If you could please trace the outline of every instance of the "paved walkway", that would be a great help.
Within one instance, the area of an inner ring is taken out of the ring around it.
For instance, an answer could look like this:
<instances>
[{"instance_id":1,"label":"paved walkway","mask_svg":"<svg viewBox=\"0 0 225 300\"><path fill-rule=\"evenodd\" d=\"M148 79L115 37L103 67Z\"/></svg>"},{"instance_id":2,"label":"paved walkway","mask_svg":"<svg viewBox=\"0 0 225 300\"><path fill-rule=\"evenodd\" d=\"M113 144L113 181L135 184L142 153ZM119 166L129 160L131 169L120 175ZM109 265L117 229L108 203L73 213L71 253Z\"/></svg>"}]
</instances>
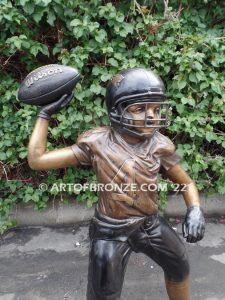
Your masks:
<instances>
[{"instance_id":1,"label":"paved walkway","mask_svg":"<svg viewBox=\"0 0 225 300\"><path fill-rule=\"evenodd\" d=\"M87 236L87 225L81 225L83 226L52 228L45 227L19 228L12 230L0 239L0 300L85 300L86 281L88 261L89 242ZM225 300L225 224L208 223L205 239L196 245L187 244L191 264L192 284L192 300ZM167 300L163 280L163 274L160 268L153 262L143 255L135 253L131 255L125 278L125 281L121 300ZM180 235L181 225L174 226Z\"/></svg>"}]
</instances>

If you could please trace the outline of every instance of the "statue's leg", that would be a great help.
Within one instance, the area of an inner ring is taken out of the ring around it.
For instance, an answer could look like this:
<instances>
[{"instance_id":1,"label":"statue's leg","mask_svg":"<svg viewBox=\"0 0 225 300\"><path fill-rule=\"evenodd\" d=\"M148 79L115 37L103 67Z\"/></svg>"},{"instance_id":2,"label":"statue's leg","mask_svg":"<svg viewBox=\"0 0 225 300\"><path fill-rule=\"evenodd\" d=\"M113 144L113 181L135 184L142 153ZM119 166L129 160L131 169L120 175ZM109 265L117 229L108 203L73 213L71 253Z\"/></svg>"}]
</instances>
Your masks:
<instances>
[{"instance_id":1,"label":"statue's leg","mask_svg":"<svg viewBox=\"0 0 225 300\"><path fill-rule=\"evenodd\" d=\"M190 300L190 288L189 277L186 278L186 279L181 282L177 282L168 280L165 278L167 292L170 300Z\"/></svg>"},{"instance_id":2,"label":"statue's leg","mask_svg":"<svg viewBox=\"0 0 225 300\"><path fill-rule=\"evenodd\" d=\"M132 248L135 252L141 252L145 254L155 261L159 265L162 267L165 275L167 292L170 300L190 300L189 287L189 265L187 253L184 244L178 235L162 217L153 216L146 219L145 223L140 228L131 238L130 241Z\"/></svg>"},{"instance_id":3,"label":"statue's leg","mask_svg":"<svg viewBox=\"0 0 225 300\"><path fill-rule=\"evenodd\" d=\"M126 267L131 251L130 245L126 242L96 239L91 241L91 247L89 259L88 281L87 296L87 300L116 300L120 298L124 277Z\"/></svg>"}]
</instances>

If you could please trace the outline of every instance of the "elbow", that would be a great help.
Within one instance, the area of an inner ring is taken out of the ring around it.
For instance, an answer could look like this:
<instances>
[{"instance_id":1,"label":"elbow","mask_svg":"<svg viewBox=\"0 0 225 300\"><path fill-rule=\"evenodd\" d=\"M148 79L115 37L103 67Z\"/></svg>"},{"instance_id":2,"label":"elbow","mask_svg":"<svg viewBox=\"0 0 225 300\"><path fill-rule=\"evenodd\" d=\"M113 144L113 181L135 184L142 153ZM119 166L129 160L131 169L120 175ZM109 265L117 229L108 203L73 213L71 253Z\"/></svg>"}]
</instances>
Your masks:
<instances>
[{"instance_id":1,"label":"elbow","mask_svg":"<svg viewBox=\"0 0 225 300\"><path fill-rule=\"evenodd\" d=\"M37 159L33 159L29 157L28 158L28 163L29 167L33 170L42 170L41 166L39 165L41 164L39 164Z\"/></svg>"},{"instance_id":2,"label":"elbow","mask_svg":"<svg viewBox=\"0 0 225 300\"><path fill-rule=\"evenodd\" d=\"M39 170L38 166L34 163L33 162L29 162L28 160L28 163L29 167L33 170Z\"/></svg>"},{"instance_id":3,"label":"elbow","mask_svg":"<svg viewBox=\"0 0 225 300\"><path fill-rule=\"evenodd\" d=\"M39 150L38 152L38 149L33 150L29 144L28 151L28 163L29 167L33 170L42 170L43 165L42 158L42 152L41 154Z\"/></svg>"}]
</instances>

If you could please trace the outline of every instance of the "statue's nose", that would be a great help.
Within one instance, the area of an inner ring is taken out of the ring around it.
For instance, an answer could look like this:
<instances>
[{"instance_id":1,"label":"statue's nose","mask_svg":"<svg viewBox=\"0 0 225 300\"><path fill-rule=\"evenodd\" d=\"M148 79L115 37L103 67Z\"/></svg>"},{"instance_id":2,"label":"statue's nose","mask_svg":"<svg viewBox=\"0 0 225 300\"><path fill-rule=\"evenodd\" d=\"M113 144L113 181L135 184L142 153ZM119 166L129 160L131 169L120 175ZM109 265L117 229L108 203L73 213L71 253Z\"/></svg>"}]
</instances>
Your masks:
<instances>
[{"instance_id":1,"label":"statue's nose","mask_svg":"<svg viewBox=\"0 0 225 300\"><path fill-rule=\"evenodd\" d=\"M146 118L149 119L154 119L154 114L152 110L147 110L146 113Z\"/></svg>"}]
</instances>

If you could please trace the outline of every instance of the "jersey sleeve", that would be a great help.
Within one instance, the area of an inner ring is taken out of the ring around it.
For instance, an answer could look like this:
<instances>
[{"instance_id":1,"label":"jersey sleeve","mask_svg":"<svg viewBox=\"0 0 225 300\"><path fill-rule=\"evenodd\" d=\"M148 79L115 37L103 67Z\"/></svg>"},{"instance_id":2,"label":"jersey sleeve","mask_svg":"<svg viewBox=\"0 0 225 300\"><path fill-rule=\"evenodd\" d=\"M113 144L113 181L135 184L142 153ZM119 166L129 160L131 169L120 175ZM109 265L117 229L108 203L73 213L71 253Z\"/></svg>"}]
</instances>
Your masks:
<instances>
[{"instance_id":1,"label":"jersey sleeve","mask_svg":"<svg viewBox=\"0 0 225 300\"><path fill-rule=\"evenodd\" d=\"M166 156L161 157L161 164L162 172L165 171L167 171L172 167L179 163L182 159L182 157L175 151L173 154Z\"/></svg>"},{"instance_id":2,"label":"jersey sleeve","mask_svg":"<svg viewBox=\"0 0 225 300\"><path fill-rule=\"evenodd\" d=\"M71 146L71 150L72 149L74 155L78 161L81 166L90 166L92 164L91 159L91 155L92 157L91 149L87 146L89 145L81 144L75 144Z\"/></svg>"},{"instance_id":3,"label":"jersey sleeve","mask_svg":"<svg viewBox=\"0 0 225 300\"><path fill-rule=\"evenodd\" d=\"M92 156L93 154L91 149L91 145L88 141L87 136L87 132L84 133L78 137L76 144L72 145L71 148L76 158L81 166L91 166L92 164Z\"/></svg>"},{"instance_id":4,"label":"jersey sleeve","mask_svg":"<svg viewBox=\"0 0 225 300\"><path fill-rule=\"evenodd\" d=\"M166 136L165 136L158 132L156 135L157 140L156 147L156 152L158 156L159 158L160 156L160 172L162 172L162 173L169 170L172 167L179 163L182 159L182 157L176 152L176 148L173 142Z\"/></svg>"}]
</instances>

